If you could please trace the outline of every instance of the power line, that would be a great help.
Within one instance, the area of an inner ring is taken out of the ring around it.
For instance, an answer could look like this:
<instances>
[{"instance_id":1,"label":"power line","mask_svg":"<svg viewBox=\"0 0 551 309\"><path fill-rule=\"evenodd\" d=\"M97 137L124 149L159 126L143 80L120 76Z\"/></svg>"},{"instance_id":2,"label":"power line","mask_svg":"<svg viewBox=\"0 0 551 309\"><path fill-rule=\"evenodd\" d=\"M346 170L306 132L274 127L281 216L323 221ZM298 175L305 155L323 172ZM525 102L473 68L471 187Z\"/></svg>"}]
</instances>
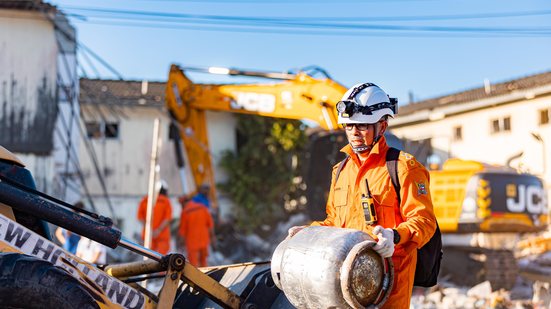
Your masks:
<instances>
[{"instance_id":1,"label":"power line","mask_svg":"<svg viewBox=\"0 0 551 309\"><path fill-rule=\"evenodd\" d=\"M283 0L264 0L260 1L256 0L194 0L136 0L139 1L164 2L168 2L197 3L213 3L236 4L241 4L239 3L248 4L304 4L334 4L336 0L291 0L287 1ZM381 3L404 2L433 2L438 0L358 0L356 1L352 0L343 0L338 3Z\"/></svg>"},{"instance_id":2,"label":"power line","mask_svg":"<svg viewBox=\"0 0 551 309\"><path fill-rule=\"evenodd\" d=\"M116 75L119 80L124 80L124 79L121 73L120 73L106 61L85 45L80 41L76 41L78 46L88 53L95 59L108 69L110 71L114 74Z\"/></svg>"},{"instance_id":3,"label":"power line","mask_svg":"<svg viewBox=\"0 0 551 309\"><path fill-rule=\"evenodd\" d=\"M86 52L82 52L78 54L80 54L82 59L83 59L94 72L97 78L99 78L101 75L99 71L95 66L92 61L88 56ZM85 72L84 68L81 69ZM88 74L85 74L85 78L87 75ZM82 67L82 64L81 66Z\"/></svg>"},{"instance_id":4,"label":"power line","mask_svg":"<svg viewBox=\"0 0 551 309\"><path fill-rule=\"evenodd\" d=\"M107 20L103 24L118 25L123 25L120 20L132 21L129 26L143 25L165 27L150 22L160 22L166 24L218 25L230 26L234 28L211 28L210 31L236 31L236 26L245 26L265 32L266 28L303 29L319 29L337 31L349 30L356 31L387 31L465 33L494 33L511 35L546 36L551 32L551 28L547 27L495 27L435 26L413 25L399 25L356 23L332 22L320 22L302 21L297 18L264 18L231 16L209 15L183 14L137 11L101 9L89 9L95 12L107 13L109 16L99 15L90 15L99 20ZM538 14L551 14L551 11L539 11ZM144 21L142 16L150 17ZM144 25L143 21L151 23Z\"/></svg>"},{"instance_id":5,"label":"power line","mask_svg":"<svg viewBox=\"0 0 551 309\"><path fill-rule=\"evenodd\" d=\"M278 21L283 22L296 21L294 22L312 21L333 21L348 22L352 21L359 22L384 21L419 21L444 20L480 19L514 17L523 17L534 16L551 15L551 10L538 10L514 12L467 14L437 15L401 16L390 16L336 17L270 17L266 16L262 17L240 16L197 14L162 12L139 11L88 7L81 7L65 6L61 8L63 9L101 13L131 15L157 17L198 19L213 20L247 21L270 22ZM80 17L86 17L83 15L76 15Z\"/></svg>"},{"instance_id":6,"label":"power line","mask_svg":"<svg viewBox=\"0 0 551 309\"><path fill-rule=\"evenodd\" d=\"M202 31L228 32L249 33L266 33L281 34L304 35L341 36L376 36L399 37L441 37L445 38L458 37L472 37L476 38L499 37L538 37L551 35L551 29L547 30L540 29L539 31L518 31L494 32L468 31L464 32L449 30L449 32L442 30L437 32L426 30L402 29L402 32L398 32L399 29L364 29L349 31L334 29L291 29L290 27L280 28L267 28L265 25L263 28L245 27L238 25L231 25L227 27L216 27L209 25L192 25L131 22L101 21L88 21L83 23L92 24L131 27L156 28Z\"/></svg>"}]
</instances>

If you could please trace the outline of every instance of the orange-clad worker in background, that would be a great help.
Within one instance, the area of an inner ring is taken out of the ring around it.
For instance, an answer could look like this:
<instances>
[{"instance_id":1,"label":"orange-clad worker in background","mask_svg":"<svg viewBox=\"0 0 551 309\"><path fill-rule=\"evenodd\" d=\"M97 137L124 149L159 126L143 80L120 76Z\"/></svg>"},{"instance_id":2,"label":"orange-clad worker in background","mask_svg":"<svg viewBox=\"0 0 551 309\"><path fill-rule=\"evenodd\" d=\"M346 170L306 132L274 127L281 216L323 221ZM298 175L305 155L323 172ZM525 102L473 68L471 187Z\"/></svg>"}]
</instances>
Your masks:
<instances>
[{"instance_id":1,"label":"orange-clad worker in background","mask_svg":"<svg viewBox=\"0 0 551 309\"><path fill-rule=\"evenodd\" d=\"M207 266L207 262L209 243L215 245L214 226L212 217L206 205L185 197L179 199L182 206L180 224L178 233L185 245L187 253L187 256L191 264L197 267L203 267Z\"/></svg>"},{"instance_id":2,"label":"orange-clad worker in background","mask_svg":"<svg viewBox=\"0 0 551 309\"><path fill-rule=\"evenodd\" d=\"M172 218L172 208L171 203L167 195L168 188L165 182L161 180L159 194L157 200L153 208L152 223L151 231L152 235L151 249L164 255L169 252L171 235L169 226ZM138 220L144 225L142 232L142 240L145 236L145 223L147 212L147 196L145 196L140 203L137 216Z\"/></svg>"},{"instance_id":3,"label":"orange-clad worker in background","mask_svg":"<svg viewBox=\"0 0 551 309\"><path fill-rule=\"evenodd\" d=\"M436 229L436 222L429 190L429 172L409 154L401 152L398 161L398 179L401 186L401 201L400 206L386 164L386 155L389 148L383 135L388 125L387 121L389 116L394 116L397 102L389 97L383 90L374 84L367 83L357 85L348 90L337 105L338 121L345 129L349 144L342 149L349 157L336 177L341 163L334 165L330 190L326 207L327 217L324 221L315 222L311 225L332 226L361 230L375 237L378 241L374 249L384 258L391 257L394 265L394 283L390 296L381 308L408 309L413 287L418 249L430 240ZM368 221L361 204L362 196L369 193L367 187L374 200L376 221ZM291 237L304 227L293 227L288 231Z\"/></svg>"}]
</instances>

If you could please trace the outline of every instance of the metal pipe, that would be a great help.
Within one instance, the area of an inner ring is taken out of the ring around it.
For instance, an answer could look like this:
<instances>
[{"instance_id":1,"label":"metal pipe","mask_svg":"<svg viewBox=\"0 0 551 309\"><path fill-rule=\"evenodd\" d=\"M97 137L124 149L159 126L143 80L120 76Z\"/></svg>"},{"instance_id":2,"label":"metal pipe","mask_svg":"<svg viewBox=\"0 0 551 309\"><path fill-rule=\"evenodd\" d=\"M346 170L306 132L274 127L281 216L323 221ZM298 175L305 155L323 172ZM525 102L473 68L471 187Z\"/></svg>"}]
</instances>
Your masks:
<instances>
[{"instance_id":1,"label":"metal pipe","mask_svg":"<svg viewBox=\"0 0 551 309\"><path fill-rule=\"evenodd\" d=\"M123 277L127 277L148 274L155 273L167 270L167 265L155 260L149 259L148 260L126 263L109 265L105 268L105 272L110 275L118 278Z\"/></svg>"},{"instance_id":2,"label":"metal pipe","mask_svg":"<svg viewBox=\"0 0 551 309\"><path fill-rule=\"evenodd\" d=\"M240 76L258 77L270 79L285 80L292 80L296 78L295 74L288 73L272 72L256 71L235 69L233 68L211 67L207 68L195 67L189 67L180 67L181 70L221 75Z\"/></svg>"},{"instance_id":3,"label":"metal pipe","mask_svg":"<svg viewBox=\"0 0 551 309\"><path fill-rule=\"evenodd\" d=\"M162 260L163 256L162 254L139 245L129 240L124 237L121 237L118 244L120 245L120 246L147 257L159 262L160 261Z\"/></svg>"},{"instance_id":4,"label":"metal pipe","mask_svg":"<svg viewBox=\"0 0 551 309\"><path fill-rule=\"evenodd\" d=\"M155 118L154 123L152 145L151 155L150 162L150 171L148 189L146 216L144 234L144 245L147 249L151 247L152 237L153 227L152 229L153 212L153 208L155 207L159 193L159 192L155 190L155 185L158 178L157 165L159 152L160 124L160 118Z\"/></svg>"}]
</instances>

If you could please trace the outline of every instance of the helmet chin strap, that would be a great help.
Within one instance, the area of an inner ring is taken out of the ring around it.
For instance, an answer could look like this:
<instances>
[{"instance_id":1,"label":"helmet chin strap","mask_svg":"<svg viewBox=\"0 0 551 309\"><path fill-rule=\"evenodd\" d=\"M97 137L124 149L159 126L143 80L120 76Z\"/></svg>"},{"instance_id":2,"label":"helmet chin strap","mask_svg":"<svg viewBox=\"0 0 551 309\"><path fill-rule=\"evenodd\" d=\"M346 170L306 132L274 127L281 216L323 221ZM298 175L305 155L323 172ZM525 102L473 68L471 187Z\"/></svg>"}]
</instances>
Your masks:
<instances>
[{"instance_id":1,"label":"helmet chin strap","mask_svg":"<svg viewBox=\"0 0 551 309\"><path fill-rule=\"evenodd\" d=\"M352 149L356 154L366 152L371 150L372 146L365 145L359 146L352 146L351 144Z\"/></svg>"},{"instance_id":2,"label":"helmet chin strap","mask_svg":"<svg viewBox=\"0 0 551 309\"><path fill-rule=\"evenodd\" d=\"M354 153L358 154L359 153L370 152L371 150L374 146L380 139L381 138L381 134L378 133L378 127L376 123L372 125L374 125L374 134L375 136L371 145L368 145L354 146L350 144Z\"/></svg>"}]
</instances>

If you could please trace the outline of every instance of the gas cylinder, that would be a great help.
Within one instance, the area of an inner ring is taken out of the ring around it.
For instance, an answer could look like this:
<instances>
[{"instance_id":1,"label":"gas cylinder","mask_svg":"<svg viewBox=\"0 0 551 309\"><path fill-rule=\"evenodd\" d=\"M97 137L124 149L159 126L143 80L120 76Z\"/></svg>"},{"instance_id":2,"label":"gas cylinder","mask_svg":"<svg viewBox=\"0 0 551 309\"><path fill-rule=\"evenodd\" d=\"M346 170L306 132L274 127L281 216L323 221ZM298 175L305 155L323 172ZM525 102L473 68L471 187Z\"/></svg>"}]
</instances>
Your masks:
<instances>
[{"instance_id":1,"label":"gas cylinder","mask_svg":"<svg viewBox=\"0 0 551 309\"><path fill-rule=\"evenodd\" d=\"M372 248L376 243L372 237L366 233L357 230L332 227L312 226L303 229L292 237L284 240L277 247L272 256L271 265L271 271L274 282L284 293L293 306L300 308L378 308L386 301L392 288L394 271L391 258L384 259Z\"/></svg>"}]
</instances>

